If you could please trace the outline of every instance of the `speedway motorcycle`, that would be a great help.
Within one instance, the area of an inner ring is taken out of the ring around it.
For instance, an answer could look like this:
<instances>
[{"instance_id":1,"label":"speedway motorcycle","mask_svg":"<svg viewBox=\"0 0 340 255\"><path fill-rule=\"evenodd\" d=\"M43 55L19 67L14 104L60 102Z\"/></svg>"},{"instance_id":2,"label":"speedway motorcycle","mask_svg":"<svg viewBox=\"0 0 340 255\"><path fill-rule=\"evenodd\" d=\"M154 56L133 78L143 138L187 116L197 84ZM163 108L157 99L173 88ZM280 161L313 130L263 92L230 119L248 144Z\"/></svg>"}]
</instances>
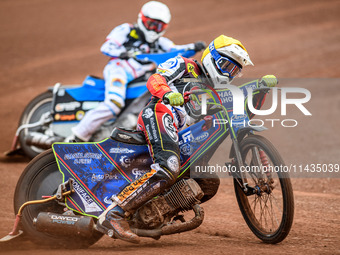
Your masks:
<instances>
[{"instance_id":1,"label":"speedway motorcycle","mask_svg":"<svg viewBox=\"0 0 340 255\"><path fill-rule=\"evenodd\" d=\"M184 93L185 102L194 101L197 106L204 94L208 94L207 103L215 107L214 114L206 116L198 122L179 132L180 160L180 173L176 182L172 187L143 205L127 217L131 230L139 236L152 238L157 240L162 236L193 230L201 225L205 216L201 200L204 194L197 180L201 177L207 178L209 172L202 175L204 167L208 168L209 160L218 148L230 159L221 167L227 170L222 172L233 179L235 193L240 210L251 231L263 242L272 244L280 242L286 238L292 225L294 212L294 199L289 174L281 170L285 165L279 153L267 139L254 133L264 130L264 127L249 125L249 118L247 114L233 114L233 97L228 89L217 90L213 93L203 88L195 87ZM17 215L16 222L12 232L0 241L10 240L20 236L26 236L36 243L53 247L78 248L89 247L100 239L103 234L96 230L96 222L105 214L104 212L113 202L110 198L149 171L152 161L142 132L115 128L110 137L99 142L79 143L55 143L52 148L40 154L31 161L22 174L17 184L14 199L14 208ZM249 89L269 91L269 87L264 87L256 80L240 86L246 97ZM226 143L221 144L227 138L231 139L232 145L230 149L222 148ZM108 234L115 238L113 232Z\"/></svg>"},{"instance_id":2,"label":"speedway motorcycle","mask_svg":"<svg viewBox=\"0 0 340 255\"><path fill-rule=\"evenodd\" d=\"M86 112L94 108L104 100L105 88L105 81L101 78L90 75L86 77L81 85L62 85L58 83L47 91L37 96L27 105L22 114L19 122L19 126L14 137L10 151L5 153L9 156L20 152L32 158L45 150L51 148L52 143L63 141L72 134L71 129L82 119ZM127 89L126 104L115 121L109 121L103 124L101 128L93 135L90 141L99 141L109 136L114 126L120 126L128 128L134 128L139 113L147 103L151 96L146 87L147 78L154 72L147 72L145 75L134 80L129 83ZM165 53L139 54L135 56L136 60L141 62L148 63L153 62L157 65L172 57L179 55L186 57L190 57L197 53L193 50L176 50Z\"/></svg>"}]
</instances>

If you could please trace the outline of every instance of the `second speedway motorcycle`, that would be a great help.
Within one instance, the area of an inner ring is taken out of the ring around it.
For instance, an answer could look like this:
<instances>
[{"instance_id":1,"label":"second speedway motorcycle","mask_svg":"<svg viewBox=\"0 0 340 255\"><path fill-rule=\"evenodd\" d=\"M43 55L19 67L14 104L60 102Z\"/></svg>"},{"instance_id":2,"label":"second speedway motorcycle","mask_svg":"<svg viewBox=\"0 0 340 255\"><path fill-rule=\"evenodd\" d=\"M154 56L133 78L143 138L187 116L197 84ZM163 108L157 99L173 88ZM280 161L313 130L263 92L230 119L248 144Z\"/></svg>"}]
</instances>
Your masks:
<instances>
[{"instance_id":1,"label":"second speedway motorcycle","mask_svg":"<svg viewBox=\"0 0 340 255\"><path fill-rule=\"evenodd\" d=\"M54 142L63 141L72 134L71 129L74 126L80 121L86 112L96 107L98 103L104 101L105 87L105 81L101 78L93 76L87 76L81 85L62 85L58 83L52 88L36 97L27 105L22 114L20 119L18 128L12 144L11 150L5 154L12 155L21 152L32 158L47 149L49 149ZM146 81L153 72L148 72L143 76L136 79L129 83L127 89L126 105L122 110L115 121L107 122L92 136L91 141L99 141L109 136L114 126L120 126L128 128L134 128L139 113L147 103L151 96L146 87ZM179 55L186 57L190 57L197 53L193 50L176 50L164 53L144 54L136 55L137 61L150 63L153 62L157 65L172 57Z\"/></svg>"},{"instance_id":2,"label":"second speedway motorcycle","mask_svg":"<svg viewBox=\"0 0 340 255\"><path fill-rule=\"evenodd\" d=\"M177 181L172 187L143 205L127 218L132 230L139 236L152 238L157 240L162 236L188 231L200 226L204 218L204 209L201 200L204 195L197 178L207 178L208 162L219 147L219 153L224 152L227 163L219 168L226 170L221 173L234 179L234 189L240 210L251 231L263 242L272 244L280 242L286 238L292 225L294 212L294 201L292 188L288 172L280 171L285 165L279 153L267 139L254 133L262 131L263 127L249 125L248 114L233 115L233 98L227 89L216 90L215 94L200 88L195 88L184 93L186 102L199 99L203 93L209 93L208 104L214 105L217 109L215 113L207 116L193 125L179 132L179 139L181 167ZM16 187L14 199L14 206L17 219L13 231L3 240L21 236L26 236L39 245L69 248L81 248L88 247L98 241L102 235L96 228L97 219L104 216L106 208L112 204L111 196L118 193L125 187L149 171L152 161L142 132L125 130L120 128L115 128L110 137L100 142L84 143L54 143L53 148L42 153L32 160L21 175ZM260 86L258 81L252 81L242 86L242 91L247 95L247 88L269 90ZM229 137L232 143L231 148L224 148L227 144L222 142ZM218 210L220 214L228 215L228 211Z\"/></svg>"}]
</instances>

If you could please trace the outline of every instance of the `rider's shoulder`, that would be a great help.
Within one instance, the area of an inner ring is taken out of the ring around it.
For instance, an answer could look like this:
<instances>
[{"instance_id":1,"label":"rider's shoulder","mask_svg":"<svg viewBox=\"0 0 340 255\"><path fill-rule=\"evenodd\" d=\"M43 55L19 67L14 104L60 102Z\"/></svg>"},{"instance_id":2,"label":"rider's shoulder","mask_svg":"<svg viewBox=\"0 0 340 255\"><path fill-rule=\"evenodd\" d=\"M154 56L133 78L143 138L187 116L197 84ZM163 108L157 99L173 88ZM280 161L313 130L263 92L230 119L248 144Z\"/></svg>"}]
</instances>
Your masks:
<instances>
[{"instance_id":1,"label":"rider's shoulder","mask_svg":"<svg viewBox=\"0 0 340 255\"><path fill-rule=\"evenodd\" d=\"M181 57L185 63L187 65L185 66L191 65L196 66L194 67L198 66L198 61L192 58L188 58L181 56Z\"/></svg>"},{"instance_id":2,"label":"rider's shoulder","mask_svg":"<svg viewBox=\"0 0 340 255\"><path fill-rule=\"evenodd\" d=\"M122 24L121 24L117 26L114 28L113 29L110 34L113 33L128 33L132 30L130 29L133 29L133 25L129 23L124 23Z\"/></svg>"}]
</instances>

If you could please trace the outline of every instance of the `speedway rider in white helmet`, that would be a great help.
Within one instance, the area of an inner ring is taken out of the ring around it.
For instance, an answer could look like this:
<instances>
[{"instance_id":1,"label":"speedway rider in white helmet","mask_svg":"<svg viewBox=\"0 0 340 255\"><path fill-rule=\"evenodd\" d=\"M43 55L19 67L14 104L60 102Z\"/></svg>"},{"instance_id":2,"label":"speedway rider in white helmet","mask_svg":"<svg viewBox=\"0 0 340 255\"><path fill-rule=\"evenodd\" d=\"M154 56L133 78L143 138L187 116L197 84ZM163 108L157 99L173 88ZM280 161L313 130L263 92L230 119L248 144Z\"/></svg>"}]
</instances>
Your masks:
<instances>
[{"instance_id":1,"label":"speedway rider in white helmet","mask_svg":"<svg viewBox=\"0 0 340 255\"><path fill-rule=\"evenodd\" d=\"M227 36L221 35L214 40L204 52L202 58L202 67L197 61L180 56L168 60L158 66L157 73L152 75L147 82L147 87L153 96L150 103L141 112L138 119L138 129L144 132L151 156L153 160L150 171L134 182L124 188L117 196L111 197L115 203L108 207L106 211L100 216L97 225L98 229L105 233L113 233L117 237L130 242L138 242L139 238L129 229L129 225L125 219L125 212L132 213L142 205L174 184L180 171L180 154L178 132L192 122L189 108L184 103L183 93L186 87L179 80L189 78L197 82L208 82L212 85L217 83L224 84L229 82L240 73L243 68L248 65L253 65L245 48L240 41ZM200 202L206 202L216 194L219 184L219 177L211 175L208 179L201 178L195 179L205 193ZM260 92L253 97L255 108L259 109L265 96L265 92ZM263 76L262 81L267 86L275 86L277 82L275 76Z\"/></svg>"},{"instance_id":2,"label":"speedway rider in white helmet","mask_svg":"<svg viewBox=\"0 0 340 255\"><path fill-rule=\"evenodd\" d=\"M125 105L126 92L127 84L133 80L144 75L148 71L155 69L154 64L143 64L133 58L136 53L155 53L168 52L174 49L191 49L197 51L205 49L205 42L199 42L182 45L176 45L170 40L162 36L165 32L168 25L171 19L171 15L169 9L165 4L155 1L145 3L138 15L137 25L125 23L116 27L110 32L101 48L101 52L111 58L103 71L105 82L105 100L94 109L88 112L76 127L72 128L73 136L67 138L67 141L71 140L82 141L89 141L93 133L105 122L116 117Z\"/></svg>"}]
</instances>

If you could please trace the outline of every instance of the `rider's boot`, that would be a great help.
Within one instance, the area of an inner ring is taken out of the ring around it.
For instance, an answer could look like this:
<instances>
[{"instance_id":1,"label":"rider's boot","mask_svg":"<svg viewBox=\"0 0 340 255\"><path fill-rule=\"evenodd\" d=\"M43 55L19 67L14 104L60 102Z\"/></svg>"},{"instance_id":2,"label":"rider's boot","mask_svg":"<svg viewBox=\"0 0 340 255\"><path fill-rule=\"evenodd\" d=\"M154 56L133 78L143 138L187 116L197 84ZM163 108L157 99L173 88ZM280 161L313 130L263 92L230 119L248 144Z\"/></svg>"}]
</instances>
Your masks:
<instances>
[{"instance_id":1,"label":"rider's boot","mask_svg":"<svg viewBox=\"0 0 340 255\"><path fill-rule=\"evenodd\" d=\"M119 239L133 243L139 243L140 241L139 237L131 231L128 223L125 218L125 212L119 205L115 205L113 208L109 209L110 207L108 209L105 215L105 219L101 222L100 218L97 224L97 228L99 231L104 233L111 237L119 238Z\"/></svg>"},{"instance_id":2,"label":"rider's boot","mask_svg":"<svg viewBox=\"0 0 340 255\"><path fill-rule=\"evenodd\" d=\"M97 225L97 229L102 232L107 234L112 237L116 237L129 242L135 243L139 243L139 237L130 230L129 225L125 218L125 212L132 213L142 205L168 188L175 182L177 175L173 175L168 171L157 164L153 164L151 167L151 171L145 174L139 179L135 181L123 189L118 195L111 198L114 202L99 218Z\"/></svg>"}]
</instances>

